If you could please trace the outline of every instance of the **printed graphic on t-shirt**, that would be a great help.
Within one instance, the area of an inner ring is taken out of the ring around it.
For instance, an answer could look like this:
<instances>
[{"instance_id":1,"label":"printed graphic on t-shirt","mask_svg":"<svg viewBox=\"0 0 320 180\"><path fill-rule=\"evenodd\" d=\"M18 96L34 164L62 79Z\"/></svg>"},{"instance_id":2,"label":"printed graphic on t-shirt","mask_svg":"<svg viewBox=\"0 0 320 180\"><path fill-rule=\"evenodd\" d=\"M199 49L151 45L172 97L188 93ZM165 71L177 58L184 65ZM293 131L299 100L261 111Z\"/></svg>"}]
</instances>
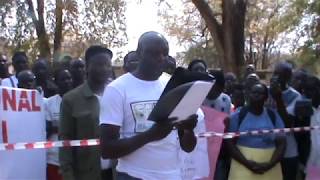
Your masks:
<instances>
[{"instance_id":1,"label":"printed graphic on t-shirt","mask_svg":"<svg viewBox=\"0 0 320 180\"><path fill-rule=\"evenodd\" d=\"M143 132L149 129L154 123L153 121L150 121L147 119L155 106L157 102L157 101L152 100L154 101L149 101L135 102L131 103L131 108L135 122L135 132Z\"/></svg>"}]
</instances>

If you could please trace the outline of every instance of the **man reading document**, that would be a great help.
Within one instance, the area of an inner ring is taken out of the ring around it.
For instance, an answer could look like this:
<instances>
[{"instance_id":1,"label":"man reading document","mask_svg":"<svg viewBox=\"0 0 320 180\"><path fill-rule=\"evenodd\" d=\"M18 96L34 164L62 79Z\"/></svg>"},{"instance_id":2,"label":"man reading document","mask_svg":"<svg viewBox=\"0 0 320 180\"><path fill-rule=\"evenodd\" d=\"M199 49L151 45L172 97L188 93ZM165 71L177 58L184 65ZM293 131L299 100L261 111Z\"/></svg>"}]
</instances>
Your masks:
<instances>
[{"instance_id":1,"label":"man reading document","mask_svg":"<svg viewBox=\"0 0 320 180\"><path fill-rule=\"evenodd\" d=\"M139 64L136 70L130 73L126 73L108 85L105 90L102 98L100 116L101 139L102 157L110 159L119 159L117 167L118 175L117 180L146 179L150 180L157 179L172 179L177 180L181 179L180 169L178 155L180 148L187 152L191 152L195 148L197 140L193 131L197 123L197 115L193 115L186 119L177 123L170 123L175 118L149 121L148 118L168 82L167 78L160 77L168 54L169 49L167 40L160 34L156 32L146 32L140 38L138 43L137 54L139 57Z\"/></svg>"}]
</instances>

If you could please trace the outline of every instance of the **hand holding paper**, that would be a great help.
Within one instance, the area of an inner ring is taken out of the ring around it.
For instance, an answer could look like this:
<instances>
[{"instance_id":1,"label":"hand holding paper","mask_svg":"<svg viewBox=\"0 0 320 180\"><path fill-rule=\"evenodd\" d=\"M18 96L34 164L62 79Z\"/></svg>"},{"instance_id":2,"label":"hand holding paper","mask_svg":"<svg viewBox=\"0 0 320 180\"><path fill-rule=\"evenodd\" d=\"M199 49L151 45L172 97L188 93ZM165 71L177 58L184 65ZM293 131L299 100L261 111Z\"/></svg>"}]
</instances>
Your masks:
<instances>
[{"instance_id":1,"label":"hand holding paper","mask_svg":"<svg viewBox=\"0 0 320 180\"><path fill-rule=\"evenodd\" d=\"M200 107L202 103L211 89L214 83L213 82L199 81L194 81L196 82L191 82L180 85L178 87L174 88L162 96L152 111L148 119L158 122L162 120L173 118L178 118L172 122L174 123L182 121L187 120L191 117L191 115L195 114Z\"/></svg>"},{"instance_id":2,"label":"hand holding paper","mask_svg":"<svg viewBox=\"0 0 320 180\"><path fill-rule=\"evenodd\" d=\"M198 119L197 121L198 116L195 114L192 115L188 118L185 120L174 123L174 126L179 130L188 130L193 131L194 127L195 128L197 124Z\"/></svg>"}]
</instances>

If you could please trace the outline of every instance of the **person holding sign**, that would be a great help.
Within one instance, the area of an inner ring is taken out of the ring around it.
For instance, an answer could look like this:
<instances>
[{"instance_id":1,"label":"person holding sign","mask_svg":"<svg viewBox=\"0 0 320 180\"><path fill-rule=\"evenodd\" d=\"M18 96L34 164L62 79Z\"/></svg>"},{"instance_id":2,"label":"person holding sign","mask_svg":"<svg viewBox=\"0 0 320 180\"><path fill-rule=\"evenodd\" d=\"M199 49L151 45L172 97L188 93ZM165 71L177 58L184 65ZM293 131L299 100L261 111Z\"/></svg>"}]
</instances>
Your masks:
<instances>
[{"instance_id":1,"label":"person holding sign","mask_svg":"<svg viewBox=\"0 0 320 180\"><path fill-rule=\"evenodd\" d=\"M117 180L129 180L146 179L150 180L163 179L172 179L177 180L181 179L179 160L178 155L180 148L187 152L191 152L195 147L197 140L193 131L197 123L197 115L193 115L186 120L182 121L177 125L171 124L172 119L148 120L149 115L155 106L167 83L166 78L160 78L166 63L169 49L167 40L160 34L156 32L146 32L140 38L138 43L137 54L139 57L139 63L137 69L131 73L126 73L108 85L105 89L101 103L100 120L102 157L107 158L118 158L118 162L117 169L118 173ZM171 130L174 128L178 130Z\"/></svg>"},{"instance_id":2,"label":"person holding sign","mask_svg":"<svg viewBox=\"0 0 320 180\"><path fill-rule=\"evenodd\" d=\"M279 163L284 154L285 148L285 135L271 134L269 135L241 136L235 139L228 139L226 143L232 158L231 166L229 176L229 180L267 180L271 179L276 180L282 180L282 171ZM263 84L259 83L254 85L249 93L248 102L247 106L242 107L240 111L235 113L230 117L228 131L232 132L268 129L284 128L283 122L277 112L263 106L268 97L268 88Z\"/></svg>"}]
</instances>

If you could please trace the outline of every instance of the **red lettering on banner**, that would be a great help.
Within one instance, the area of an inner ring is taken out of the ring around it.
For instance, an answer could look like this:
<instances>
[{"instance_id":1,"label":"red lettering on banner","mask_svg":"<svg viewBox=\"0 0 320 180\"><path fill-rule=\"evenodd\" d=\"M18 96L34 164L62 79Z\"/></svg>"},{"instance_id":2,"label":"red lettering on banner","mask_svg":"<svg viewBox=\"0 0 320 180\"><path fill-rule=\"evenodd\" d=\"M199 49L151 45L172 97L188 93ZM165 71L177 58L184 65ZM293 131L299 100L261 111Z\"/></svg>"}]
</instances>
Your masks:
<instances>
[{"instance_id":1,"label":"red lettering on banner","mask_svg":"<svg viewBox=\"0 0 320 180\"><path fill-rule=\"evenodd\" d=\"M19 103L18 107L18 111L22 111L22 109L26 109L27 111L31 111L31 109L30 104L28 100L28 96L27 91L21 91Z\"/></svg>"},{"instance_id":2,"label":"red lettering on banner","mask_svg":"<svg viewBox=\"0 0 320 180\"><path fill-rule=\"evenodd\" d=\"M9 93L9 90L4 88L3 87L2 92L3 106L5 107L3 107L5 111L9 109L9 105L12 110L12 111L16 111L16 92L15 90L11 90L11 93Z\"/></svg>"},{"instance_id":3,"label":"red lettering on banner","mask_svg":"<svg viewBox=\"0 0 320 180\"><path fill-rule=\"evenodd\" d=\"M3 110L8 111L8 110L17 111L21 111L25 110L29 112L30 111L37 112L41 111L41 107L38 103L37 105L36 96L37 91L32 91L31 94L31 98L30 100L30 95L28 91L21 91L20 95L18 98L16 94L17 91L15 90L10 90L3 88L2 91L2 98ZM18 100L18 105L17 103ZM31 99L31 103L30 101Z\"/></svg>"},{"instance_id":4,"label":"red lettering on banner","mask_svg":"<svg viewBox=\"0 0 320 180\"><path fill-rule=\"evenodd\" d=\"M2 129L2 133L3 143L8 143L8 132L7 125L6 121L2 121L1 123Z\"/></svg>"},{"instance_id":5,"label":"red lettering on banner","mask_svg":"<svg viewBox=\"0 0 320 180\"><path fill-rule=\"evenodd\" d=\"M36 104L36 91L32 91L32 100L31 98L32 102L32 111L40 111L41 110L40 106Z\"/></svg>"}]
</instances>

